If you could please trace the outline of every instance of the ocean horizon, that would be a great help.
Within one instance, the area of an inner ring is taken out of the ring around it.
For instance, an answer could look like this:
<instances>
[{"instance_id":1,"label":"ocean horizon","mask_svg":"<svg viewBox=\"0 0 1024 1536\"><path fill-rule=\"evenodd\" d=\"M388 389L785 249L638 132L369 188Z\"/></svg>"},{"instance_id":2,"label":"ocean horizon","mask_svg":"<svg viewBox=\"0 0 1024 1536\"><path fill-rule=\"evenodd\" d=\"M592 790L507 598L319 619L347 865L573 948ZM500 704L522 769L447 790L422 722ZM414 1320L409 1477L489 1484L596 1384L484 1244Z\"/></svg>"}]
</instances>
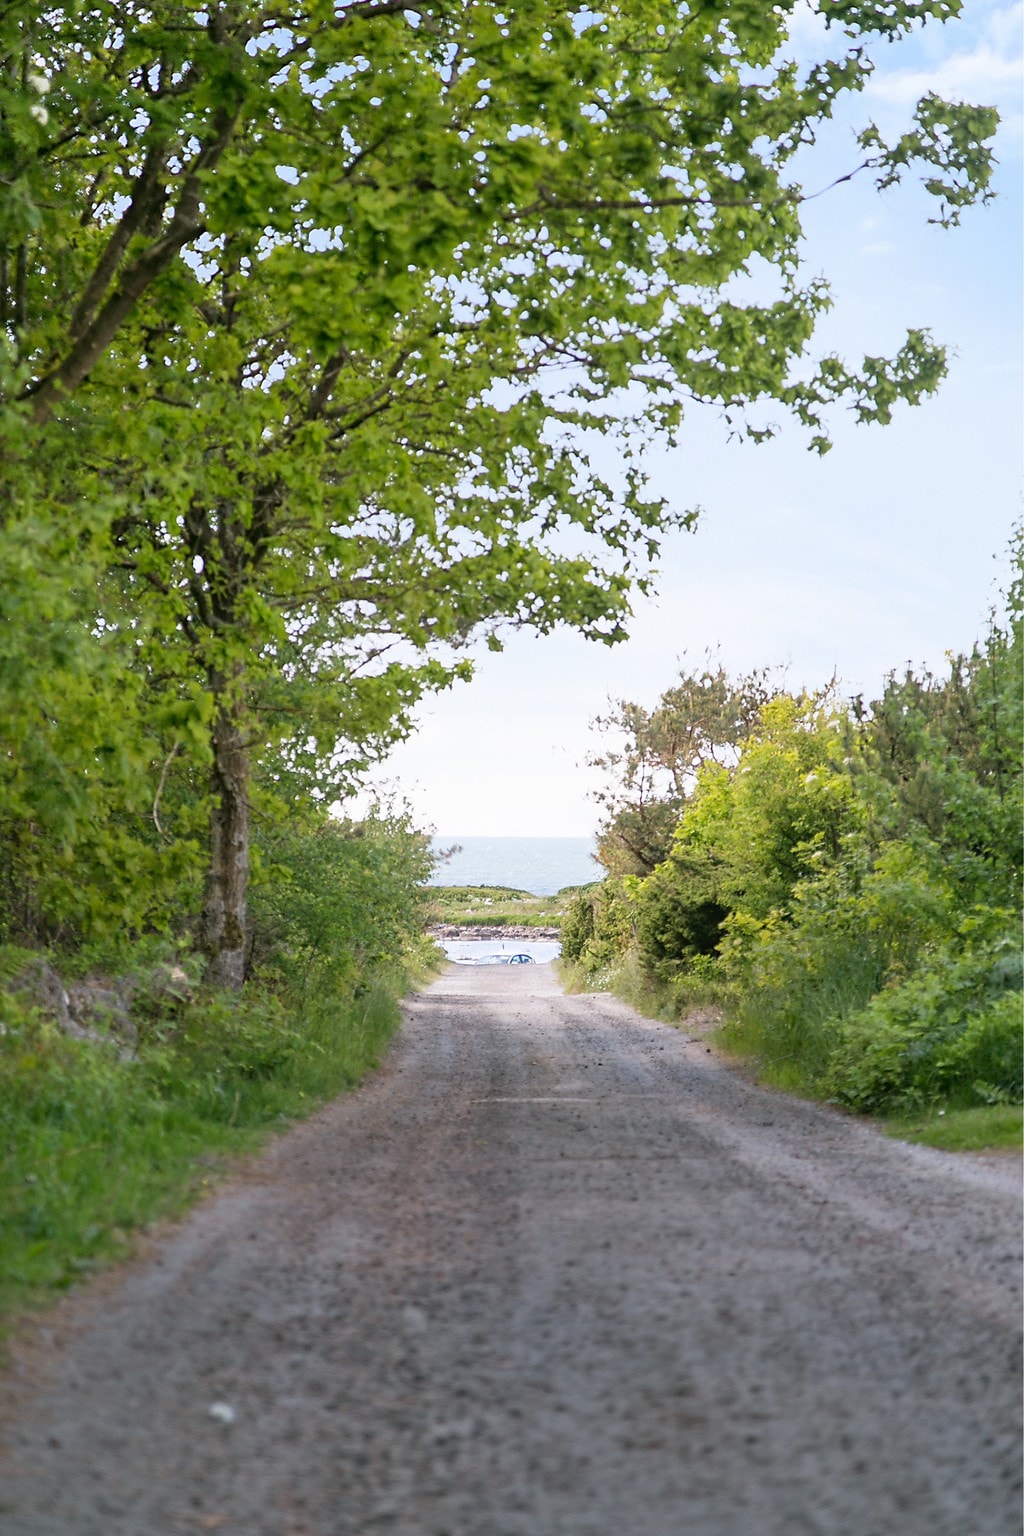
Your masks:
<instances>
[{"instance_id":1,"label":"ocean horizon","mask_svg":"<svg viewBox=\"0 0 1024 1536\"><path fill-rule=\"evenodd\" d=\"M595 859L596 839L592 837L498 837L465 836L442 834L431 838L433 850L444 857L429 881L436 886L481 885L501 886L527 891L536 895L551 895L568 886L589 884L602 878L604 872Z\"/></svg>"}]
</instances>

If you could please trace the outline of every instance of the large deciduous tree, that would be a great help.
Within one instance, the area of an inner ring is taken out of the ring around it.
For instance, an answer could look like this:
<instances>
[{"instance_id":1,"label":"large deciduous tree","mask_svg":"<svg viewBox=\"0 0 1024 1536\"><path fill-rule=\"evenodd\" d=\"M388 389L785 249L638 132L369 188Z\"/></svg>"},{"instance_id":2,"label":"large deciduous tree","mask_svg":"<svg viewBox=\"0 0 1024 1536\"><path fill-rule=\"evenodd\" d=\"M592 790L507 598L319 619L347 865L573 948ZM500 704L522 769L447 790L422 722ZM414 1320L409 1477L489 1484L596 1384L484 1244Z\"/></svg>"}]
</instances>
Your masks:
<instances>
[{"instance_id":1,"label":"large deciduous tree","mask_svg":"<svg viewBox=\"0 0 1024 1536\"><path fill-rule=\"evenodd\" d=\"M102 0L40 7L25 0L0 15L0 231L5 547L17 548L19 523L60 527L103 568L92 613L71 553L79 642L106 646L137 671L163 725L152 729L154 780L185 738L203 743L211 777L211 831L203 932L214 979L236 985L243 976L252 764L314 765L323 787L404 731L415 699L459 671L458 645L483 627L569 624L606 641L620 636L632 585L646 583L662 532L691 519L647 490L643 447L678 432L687 400L718 402L752 436L773 430L748 409L768 400L790 410L824 449L829 406L845 400L862 421L888 421L894 404L934 390L945 368L942 349L914 330L892 359L813 357L813 334L830 292L801 272L801 188L792 161L871 71L870 43L957 13L956 0L896 0L889 6L820 0L833 44L815 64L797 64L788 40L795 2L629 0L597 11L522 0L507 8L468 0L263 0ZM850 167L889 185L918 163L947 223L987 192L994 113L926 97L908 133L889 147L869 124ZM587 454L596 432L619 445L618 472L602 477Z\"/></svg>"}]
</instances>

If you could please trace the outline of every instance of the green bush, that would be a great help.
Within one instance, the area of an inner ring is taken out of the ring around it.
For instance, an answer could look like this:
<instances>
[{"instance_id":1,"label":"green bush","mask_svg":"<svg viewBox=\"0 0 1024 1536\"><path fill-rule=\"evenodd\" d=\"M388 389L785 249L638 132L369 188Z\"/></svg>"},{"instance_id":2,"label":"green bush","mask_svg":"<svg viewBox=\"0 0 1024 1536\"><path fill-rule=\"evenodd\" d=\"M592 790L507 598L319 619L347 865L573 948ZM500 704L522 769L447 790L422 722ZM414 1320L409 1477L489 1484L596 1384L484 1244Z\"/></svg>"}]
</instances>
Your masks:
<instances>
[{"instance_id":1,"label":"green bush","mask_svg":"<svg viewBox=\"0 0 1024 1536\"><path fill-rule=\"evenodd\" d=\"M720 898L720 870L714 860L689 847L681 838L667 860L639 886L636 896L636 927L640 957L655 976L664 979L678 966L715 953L723 936L723 926L730 910Z\"/></svg>"},{"instance_id":2,"label":"green bush","mask_svg":"<svg viewBox=\"0 0 1024 1536\"><path fill-rule=\"evenodd\" d=\"M561 929L562 955L567 961L580 967L582 974L593 978L608 970L636 941L636 913L634 895L638 882L633 876L613 878L581 891L572 899Z\"/></svg>"},{"instance_id":3,"label":"green bush","mask_svg":"<svg viewBox=\"0 0 1024 1536\"><path fill-rule=\"evenodd\" d=\"M862 1010L876 992L910 974L924 950L949 935L951 920L948 894L933 880L926 860L907 844L892 845L865 872L863 845L848 849L846 862L795 889L790 914L778 913L761 922L736 914L728 921L723 966L735 985L736 999L725 1031L738 1048L754 1054L774 1079L814 1090L827 1078L843 1019Z\"/></svg>"},{"instance_id":4,"label":"green bush","mask_svg":"<svg viewBox=\"0 0 1024 1536\"><path fill-rule=\"evenodd\" d=\"M572 896L561 926L561 956L567 961L575 963L581 961L588 946L594 937L595 925L594 921L595 899L593 892L585 891Z\"/></svg>"},{"instance_id":5,"label":"green bush","mask_svg":"<svg viewBox=\"0 0 1024 1536\"><path fill-rule=\"evenodd\" d=\"M282 827L265 834L261 842L261 874L251 900L253 970L272 978L276 975L304 995L315 978L330 977L332 986L351 981L373 967L395 961L422 928L427 897L422 885L434 867L428 839L413 829L405 816L377 816L361 822L337 821L325 817L315 826Z\"/></svg>"},{"instance_id":6,"label":"green bush","mask_svg":"<svg viewBox=\"0 0 1024 1536\"><path fill-rule=\"evenodd\" d=\"M958 1106L1022 1102L1022 965L1019 941L1013 936L963 956L944 952L930 957L906 980L882 990L859 1012L844 1021L831 1066L829 1087L837 1100L859 1110L874 1112L907 1112L943 1101Z\"/></svg>"}]
</instances>

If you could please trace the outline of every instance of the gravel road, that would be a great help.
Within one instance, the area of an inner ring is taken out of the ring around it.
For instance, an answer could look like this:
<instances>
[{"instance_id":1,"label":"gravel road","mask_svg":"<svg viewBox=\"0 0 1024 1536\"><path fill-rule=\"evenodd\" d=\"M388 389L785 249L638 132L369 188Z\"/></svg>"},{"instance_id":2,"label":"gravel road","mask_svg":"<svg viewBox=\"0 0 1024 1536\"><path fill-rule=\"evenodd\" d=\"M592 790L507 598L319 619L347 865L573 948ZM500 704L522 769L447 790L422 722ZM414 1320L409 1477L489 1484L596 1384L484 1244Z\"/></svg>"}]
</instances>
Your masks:
<instances>
[{"instance_id":1,"label":"gravel road","mask_svg":"<svg viewBox=\"0 0 1024 1536\"><path fill-rule=\"evenodd\" d=\"M607 996L563 996L550 966L451 969L409 1005L404 1035L375 1079L290 1133L127 1268L57 1316L55 1342L24 1357L42 1383L16 1388L0 1497L7 1536L564 1536L1019 1536L1019 1171L1015 1159L958 1158L885 1140L863 1123L754 1087L685 1033L641 1019Z\"/></svg>"}]
</instances>

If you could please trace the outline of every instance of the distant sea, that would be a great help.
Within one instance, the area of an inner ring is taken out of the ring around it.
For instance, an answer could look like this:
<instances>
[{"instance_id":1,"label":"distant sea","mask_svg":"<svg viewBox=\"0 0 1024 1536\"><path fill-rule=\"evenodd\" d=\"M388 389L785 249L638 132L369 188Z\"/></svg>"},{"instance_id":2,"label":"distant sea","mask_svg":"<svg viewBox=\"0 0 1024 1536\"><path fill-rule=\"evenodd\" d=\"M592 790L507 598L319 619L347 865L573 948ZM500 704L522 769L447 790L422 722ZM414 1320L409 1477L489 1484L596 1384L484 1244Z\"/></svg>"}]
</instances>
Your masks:
<instances>
[{"instance_id":1,"label":"distant sea","mask_svg":"<svg viewBox=\"0 0 1024 1536\"><path fill-rule=\"evenodd\" d=\"M587 837L481 837L438 835L432 840L435 851L443 851L456 846L459 850L436 869L431 882L437 885L489 885L510 887L541 895L552 895L565 886L586 884L602 878L603 872L594 857L595 840Z\"/></svg>"}]
</instances>

